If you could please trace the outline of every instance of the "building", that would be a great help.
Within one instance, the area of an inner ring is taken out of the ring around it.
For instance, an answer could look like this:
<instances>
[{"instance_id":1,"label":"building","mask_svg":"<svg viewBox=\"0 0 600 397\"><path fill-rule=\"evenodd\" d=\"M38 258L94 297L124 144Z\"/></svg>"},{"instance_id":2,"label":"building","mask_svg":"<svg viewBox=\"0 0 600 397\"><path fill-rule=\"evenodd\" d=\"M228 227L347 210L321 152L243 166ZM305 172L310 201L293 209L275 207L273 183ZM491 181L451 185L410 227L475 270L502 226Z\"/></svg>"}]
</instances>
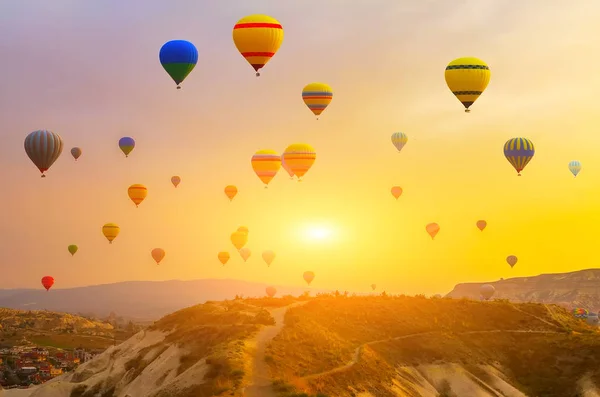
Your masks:
<instances>
[{"instance_id":1,"label":"building","mask_svg":"<svg viewBox=\"0 0 600 397\"><path fill-rule=\"evenodd\" d=\"M25 367L20 367L19 370L20 373L28 375L33 374L37 372L37 368L33 366L23 366Z\"/></svg>"},{"instance_id":2,"label":"building","mask_svg":"<svg viewBox=\"0 0 600 397\"><path fill-rule=\"evenodd\" d=\"M53 377L61 375L63 372L62 368L56 368L52 366L50 366L50 376Z\"/></svg>"}]
</instances>

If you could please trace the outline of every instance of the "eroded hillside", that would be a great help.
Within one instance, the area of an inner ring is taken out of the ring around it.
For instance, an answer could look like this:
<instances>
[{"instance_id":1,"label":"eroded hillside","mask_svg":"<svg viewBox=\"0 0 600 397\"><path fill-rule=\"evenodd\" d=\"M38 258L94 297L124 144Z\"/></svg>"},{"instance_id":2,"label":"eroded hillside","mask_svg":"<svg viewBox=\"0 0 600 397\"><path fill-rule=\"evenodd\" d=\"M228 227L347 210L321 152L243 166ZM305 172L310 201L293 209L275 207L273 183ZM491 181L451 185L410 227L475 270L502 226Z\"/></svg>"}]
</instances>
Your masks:
<instances>
[{"instance_id":1,"label":"eroded hillside","mask_svg":"<svg viewBox=\"0 0 600 397\"><path fill-rule=\"evenodd\" d=\"M286 325L267 350L267 359L280 396L293 396L300 392L330 396L408 396L412 397L465 396L529 396L560 397L583 396L583 383L588 389L600 380L600 334L580 321L573 318L561 307L536 304L515 304L504 301L482 302L463 299L427 299L423 297L333 297L317 299L303 306L292 309L286 314Z\"/></svg>"}]
</instances>

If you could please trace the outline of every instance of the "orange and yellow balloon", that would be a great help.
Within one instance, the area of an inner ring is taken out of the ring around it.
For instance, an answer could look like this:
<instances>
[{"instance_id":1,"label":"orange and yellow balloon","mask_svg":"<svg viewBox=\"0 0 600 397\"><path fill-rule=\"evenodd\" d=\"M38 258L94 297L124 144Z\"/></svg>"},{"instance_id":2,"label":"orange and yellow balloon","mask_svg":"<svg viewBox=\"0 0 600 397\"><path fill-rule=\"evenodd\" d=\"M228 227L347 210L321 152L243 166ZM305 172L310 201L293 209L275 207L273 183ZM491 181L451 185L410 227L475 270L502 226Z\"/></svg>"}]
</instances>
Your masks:
<instances>
[{"instance_id":1,"label":"orange and yellow balloon","mask_svg":"<svg viewBox=\"0 0 600 397\"><path fill-rule=\"evenodd\" d=\"M240 226L237 230L238 232L242 232L247 234L249 233L249 229L245 226Z\"/></svg>"},{"instance_id":2,"label":"orange and yellow balloon","mask_svg":"<svg viewBox=\"0 0 600 397\"><path fill-rule=\"evenodd\" d=\"M106 223L102 228L102 232L103 234L109 242L111 245L113 240L117 237L120 231L120 230L119 226L113 223Z\"/></svg>"},{"instance_id":3,"label":"orange and yellow balloon","mask_svg":"<svg viewBox=\"0 0 600 397\"><path fill-rule=\"evenodd\" d=\"M247 242L248 236L248 234L243 232L235 231L237 232L232 233L230 237L232 243L238 251L244 247Z\"/></svg>"},{"instance_id":4,"label":"orange and yellow balloon","mask_svg":"<svg viewBox=\"0 0 600 397\"><path fill-rule=\"evenodd\" d=\"M436 223L431 223L427 225L426 228L427 233L431 236L432 240L433 240L438 233L440 229L440 226Z\"/></svg>"},{"instance_id":5,"label":"orange and yellow balloon","mask_svg":"<svg viewBox=\"0 0 600 397\"><path fill-rule=\"evenodd\" d=\"M171 179L171 181L175 188L179 185L181 181L181 177L179 176L172 176Z\"/></svg>"},{"instance_id":6,"label":"orange and yellow balloon","mask_svg":"<svg viewBox=\"0 0 600 397\"><path fill-rule=\"evenodd\" d=\"M277 292L276 288L270 286L266 288L266 294L270 297L272 298L276 293Z\"/></svg>"},{"instance_id":7,"label":"orange and yellow balloon","mask_svg":"<svg viewBox=\"0 0 600 397\"><path fill-rule=\"evenodd\" d=\"M333 94L332 89L328 84L316 82L315 83L311 83L305 86L302 91L302 98L307 107L312 111L314 115L318 117L327 107L331 103Z\"/></svg>"},{"instance_id":8,"label":"orange and yellow balloon","mask_svg":"<svg viewBox=\"0 0 600 397\"><path fill-rule=\"evenodd\" d=\"M268 266L272 263L276 256L275 252L271 250L267 250L262 253L262 257Z\"/></svg>"},{"instance_id":9,"label":"orange and yellow balloon","mask_svg":"<svg viewBox=\"0 0 600 397\"><path fill-rule=\"evenodd\" d=\"M218 258L220 262L224 265L227 263L230 258L230 256L229 252L223 251L222 251L218 253Z\"/></svg>"},{"instance_id":10,"label":"orange and yellow balloon","mask_svg":"<svg viewBox=\"0 0 600 397\"><path fill-rule=\"evenodd\" d=\"M156 248L151 251L151 255L157 264L161 264L160 263L165 256L165 251L161 248Z\"/></svg>"},{"instance_id":11,"label":"orange and yellow balloon","mask_svg":"<svg viewBox=\"0 0 600 397\"><path fill-rule=\"evenodd\" d=\"M287 147L283 155L284 160L287 165L298 178L298 181L301 181L303 176L311 169L316 159L316 153L313 147L304 143L296 143Z\"/></svg>"},{"instance_id":12,"label":"orange and yellow balloon","mask_svg":"<svg viewBox=\"0 0 600 397\"><path fill-rule=\"evenodd\" d=\"M232 34L234 43L239 52L254 69L256 72L256 76L260 76L259 69L263 68L275 54L281 46L284 36L284 32L280 23L275 19L266 15L254 14L242 18L234 25Z\"/></svg>"},{"instance_id":13,"label":"orange and yellow balloon","mask_svg":"<svg viewBox=\"0 0 600 397\"><path fill-rule=\"evenodd\" d=\"M251 157L251 164L254 171L261 181L265 184L265 188L267 188L269 184L281 167L281 156L272 150L259 150Z\"/></svg>"},{"instance_id":14,"label":"orange and yellow balloon","mask_svg":"<svg viewBox=\"0 0 600 397\"><path fill-rule=\"evenodd\" d=\"M224 190L225 195L229 198L229 199L231 202L236 195L237 195L238 191L237 187L233 185L227 185Z\"/></svg>"},{"instance_id":15,"label":"orange and yellow balloon","mask_svg":"<svg viewBox=\"0 0 600 397\"><path fill-rule=\"evenodd\" d=\"M315 277L315 273L311 271L305 271L303 275L304 280L306 281L309 286L314 279Z\"/></svg>"},{"instance_id":16,"label":"orange and yellow balloon","mask_svg":"<svg viewBox=\"0 0 600 397\"><path fill-rule=\"evenodd\" d=\"M476 223L477 228L481 231L482 231L486 228L487 224L488 223L484 220L478 220Z\"/></svg>"},{"instance_id":17,"label":"orange and yellow balloon","mask_svg":"<svg viewBox=\"0 0 600 397\"><path fill-rule=\"evenodd\" d=\"M128 188L128 192L129 198L133 201L136 206L137 208L141 202L147 197L147 189L144 185L140 184L133 184Z\"/></svg>"},{"instance_id":18,"label":"orange and yellow balloon","mask_svg":"<svg viewBox=\"0 0 600 397\"><path fill-rule=\"evenodd\" d=\"M399 186L393 186L391 189L391 194L397 199L402 195L403 191L401 187Z\"/></svg>"}]
</instances>

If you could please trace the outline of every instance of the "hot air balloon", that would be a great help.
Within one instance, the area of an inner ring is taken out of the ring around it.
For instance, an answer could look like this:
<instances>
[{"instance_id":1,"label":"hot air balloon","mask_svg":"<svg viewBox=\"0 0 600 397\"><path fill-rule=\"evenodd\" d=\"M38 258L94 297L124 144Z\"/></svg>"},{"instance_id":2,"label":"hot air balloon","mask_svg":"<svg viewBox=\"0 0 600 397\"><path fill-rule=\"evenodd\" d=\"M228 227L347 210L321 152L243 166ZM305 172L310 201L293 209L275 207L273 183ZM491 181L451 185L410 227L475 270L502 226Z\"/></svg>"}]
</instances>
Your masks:
<instances>
[{"instance_id":1,"label":"hot air balloon","mask_svg":"<svg viewBox=\"0 0 600 397\"><path fill-rule=\"evenodd\" d=\"M482 231L486 228L487 224L488 223L484 220L478 220L476 223L477 228L481 231Z\"/></svg>"},{"instance_id":2,"label":"hot air balloon","mask_svg":"<svg viewBox=\"0 0 600 397\"><path fill-rule=\"evenodd\" d=\"M304 271L303 277L306 282L310 287L311 282L314 280L315 276L314 272L310 271L306 271L305 273Z\"/></svg>"},{"instance_id":3,"label":"hot air balloon","mask_svg":"<svg viewBox=\"0 0 600 397\"><path fill-rule=\"evenodd\" d=\"M507 263L513 268L516 263L517 263L518 259L515 255L511 255L506 258Z\"/></svg>"},{"instance_id":4,"label":"hot air balloon","mask_svg":"<svg viewBox=\"0 0 600 397\"><path fill-rule=\"evenodd\" d=\"M581 170L582 166L580 162L576 160L569 162L569 166L568 164L569 169L574 176L575 178Z\"/></svg>"},{"instance_id":5,"label":"hot air balloon","mask_svg":"<svg viewBox=\"0 0 600 397\"><path fill-rule=\"evenodd\" d=\"M46 130L37 130L27 135L24 142L24 146L26 153L30 159L42 174L41 177L46 177L45 173L61 155L63 148L63 141L59 134Z\"/></svg>"},{"instance_id":6,"label":"hot air balloon","mask_svg":"<svg viewBox=\"0 0 600 397\"><path fill-rule=\"evenodd\" d=\"M218 258L220 262L224 265L227 263L230 258L230 256L229 252L223 251L222 251L218 253Z\"/></svg>"},{"instance_id":7,"label":"hot air balloon","mask_svg":"<svg viewBox=\"0 0 600 397\"><path fill-rule=\"evenodd\" d=\"M237 195L238 191L237 187L233 185L227 185L224 190L225 194L229 199L231 202L236 195Z\"/></svg>"},{"instance_id":8,"label":"hot air balloon","mask_svg":"<svg viewBox=\"0 0 600 397\"><path fill-rule=\"evenodd\" d=\"M196 66L198 59L198 52L196 48L191 42L183 40L172 40L164 44L161 48L159 54L159 59L161 64L165 70L175 82L177 86L177 90L181 88L180 85Z\"/></svg>"},{"instance_id":9,"label":"hot air balloon","mask_svg":"<svg viewBox=\"0 0 600 397\"><path fill-rule=\"evenodd\" d=\"M177 188L177 187L180 183L181 182L181 178L178 176L172 176L171 179L172 184Z\"/></svg>"},{"instance_id":10,"label":"hot air balloon","mask_svg":"<svg viewBox=\"0 0 600 397\"><path fill-rule=\"evenodd\" d=\"M157 265L160 263L165 256L165 252L163 249L159 248L156 248L152 250L151 253L152 258L156 261Z\"/></svg>"},{"instance_id":11,"label":"hot air balloon","mask_svg":"<svg viewBox=\"0 0 600 397\"><path fill-rule=\"evenodd\" d=\"M285 162L283 155L281 157L281 165L283 169L287 172L290 177L291 181L292 179L293 181L294 173Z\"/></svg>"},{"instance_id":12,"label":"hot air balloon","mask_svg":"<svg viewBox=\"0 0 600 397\"><path fill-rule=\"evenodd\" d=\"M113 240L117 237L120 231L120 230L119 226L113 223L106 223L102 228L102 232L109 242L111 245Z\"/></svg>"},{"instance_id":13,"label":"hot air balloon","mask_svg":"<svg viewBox=\"0 0 600 397\"><path fill-rule=\"evenodd\" d=\"M50 276L46 276L41 279L41 282L43 286L47 291L53 286L54 282L54 278Z\"/></svg>"},{"instance_id":14,"label":"hot air balloon","mask_svg":"<svg viewBox=\"0 0 600 397\"><path fill-rule=\"evenodd\" d=\"M402 195L403 191L401 187L397 186L393 186L391 189L391 194L397 199Z\"/></svg>"},{"instance_id":15,"label":"hot air balloon","mask_svg":"<svg viewBox=\"0 0 600 397\"><path fill-rule=\"evenodd\" d=\"M140 184L132 184L128 189L128 194L129 198L133 201L136 206L137 208L141 202L147 197L147 189L144 185Z\"/></svg>"},{"instance_id":16,"label":"hot air balloon","mask_svg":"<svg viewBox=\"0 0 600 397\"><path fill-rule=\"evenodd\" d=\"M495 287L489 284L485 284L480 287L480 293L482 297L486 300L488 300L494 295L495 291Z\"/></svg>"},{"instance_id":17,"label":"hot air balloon","mask_svg":"<svg viewBox=\"0 0 600 397\"><path fill-rule=\"evenodd\" d=\"M391 140L393 144L396 148L398 152L400 152L406 144L408 140L408 138L406 134L402 132L396 132L392 134L391 139Z\"/></svg>"},{"instance_id":18,"label":"hot air balloon","mask_svg":"<svg viewBox=\"0 0 600 397\"><path fill-rule=\"evenodd\" d=\"M472 57L462 57L454 60L447 65L445 72L445 79L449 88L465 108L465 112L470 112L469 107L474 103L487 87L491 76L489 68L482 60Z\"/></svg>"},{"instance_id":19,"label":"hot air balloon","mask_svg":"<svg viewBox=\"0 0 600 397\"><path fill-rule=\"evenodd\" d=\"M277 291L274 287L270 286L266 288L266 294L270 297L272 298L276 293Z\"/></svg>"},{"instance_id":20,"label":"hot air balloon","mask_svg":"<svg viewBox=\"0 0 600 397\"><path fill-rule=\"evenodd\" d=\"M125 155L127 158L130 153L131 153L135 146L135 141L133 138L129 137L124 137L119 140L119 146L121 150Z\"/></svg>"},{"instance_id":21,"label":"hot air balloon","mask_svg":"<svg viewBox=\"0 0 600 397\"><path fill-rule=\"evenodd\" d=\"M286 148L284 154L283 153L284 160L287 165L298 178L298 182L303 177L313 165L316 159L316 153L313 147L307 144L301 143L297 143L291 145Z\"/></svg>"},{"instance_id":22,"label":"hot air balloon","mask_svg":"<svg viewBox=\"0 0 600 397\"><path fill-rule=\"evenodd\" d=\"M73 147L70 152L76 161L81 156L82 152L82 150L78 147Z\"/></svg>"},{"instance_id":23,"label":"hot air balloon","mask_svg":"<svg viewBox=\"0 0 600 397\"><path fill-rule=\"evenodd\" d=\"M238 251L240 254L245 263L247 260L251 255L251 250L245 246Z\"/></svg>"},{"instance_id":24,"label":"hot air balloon","mask_svg":"<svg viewBox=\"0 0 600 397\"><path fill-rule=\"evenodd\" d=\"M234 26L232 34L234 43L239 52L254 69L257 77L260 76L259 69L263 68L279 49L282 43L284 36L283 28L277 20L269 16L255 14L240 19Z\"/></svg>"},{"instance_id":25,"label":"hot air balloon","mask_svg":"<svg viewBox=\"0 0 600 397\"><path fill-rule=\"evenodd\" d=\"M281 156L272 150L259 150L251 157L251 164L254 171L261 181L265 184L265 188L267 188L269 183L277 173L281 167Z\"/></svg>"},{"instance_id":26,"label":"hot air balloon","mask_svg":"<svg viewBox=\"0 0 600 397\"><path fill-rule=\"evenodd\" d=\"M431 223L427 225L426 228L427 233L431 236L432 240L433 240L439 231L440 230L440 226L436 223Z\"/></svg>"},{"instance_id":27,"label":"hot air balloon","mask_svg":"<svg viewBox=\"0 0 600 397\"><path fill-rule=\"evenodd\" d=\"M242 232L247 234L249 233L249 229L245 226L240 226L237 230L238 232Z\"/></svg>"},{"instance_id":28,"label":"hot air balloon","mask_svg":"<svg viewBox=\"0 0 600 397\"><path fill-rule=\"evenodd\" d=\"M232 243L238 251L239 250L247 243L248 235L249 234L241 232L235 231L237 232L232 233L230 238Z\"/></svg>"},{"instance_id":29,"label":"hot air balloon","mask_svg":"<svg viewBox=\"0 0 600 397\"><path fill-rule=\"evenodd\" d=\"M72 257L78 250L78 246L76 245L69 245L68 248L68 252L71 253Z\"/></svg>"},{"instance_id":30,"label":"hot air balloon","mask_svg":"<svg viewBox=\"0 0 600 397\"><path fill-rule=\"evenodd\" d=\"M512 138L505 143L504 148L504 155L517 172L519 177L521 172L534 156L535 150L533 143L529 139L523 138Z\"/></svg>"},{"instance_id":31,"label":"hot air balloon","mask_svg":"<svg viewBox=\"0 0 600 397\"><path fill-rule=\"evenodd\" d=\"M372 291L373 290L377 289L376 288L376 284L371 284Z\"/></svg>"},{"instance_id":32,"label":"hot air balloon","mask_svg":"<svg viewBox=\"0 0 600 397\"><path fill-rule=\"evenodd\" d=\"M302 91L302 98L307 107L311 110L318 120L318 116L325 110L332 100L333 93L331 87L324 83L317 83L311 83L305 86Z\"/></svg>"},{"instance_id":33,"label":"hot air balloon","mask_svg":"<svg viewBox=\"0 0 600 397\"><path fill-rule=\"evenodd\" d=\"M588 317L589 316L589 312L587 309L581 308L574 308L572 312L574 316L574 317L584 319Z\"/></svg>"},{"instance_id":34,"label":"hot air balloon","mask_svg":"<svg viewBox=\"0 0 600 397\"><path fill-rule=\"evenodd\" d=\"M266 250L262 253L262 257L263 259L267 264L269 266L275 258L276 256L275 252L271 250Z\"/></svg>"}]
</instances>

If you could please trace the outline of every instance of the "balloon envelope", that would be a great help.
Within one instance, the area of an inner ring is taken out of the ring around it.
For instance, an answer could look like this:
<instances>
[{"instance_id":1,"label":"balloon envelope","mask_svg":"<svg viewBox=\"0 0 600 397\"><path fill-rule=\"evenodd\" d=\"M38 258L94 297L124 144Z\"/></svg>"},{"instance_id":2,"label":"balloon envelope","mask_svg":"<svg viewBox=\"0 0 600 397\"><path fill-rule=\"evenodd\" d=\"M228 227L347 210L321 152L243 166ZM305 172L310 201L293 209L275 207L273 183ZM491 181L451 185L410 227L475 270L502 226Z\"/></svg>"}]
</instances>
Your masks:
<instances>
[{"instance_id":1,"label":"balloon envelope","mask_svg":"<svg viewBox=\"0 0 600 397\"><path fill-rule=\"evenodd\" d=\"M241 226L236 230L239 232L245 233L247 234L249 233L249 229L245 226Z\"/></svg>"},{"instance_id":2,"label":"balloon envelope","mask_svg":"<svg viewBox=\"0 0 600 397\"><path fill-rule=\"evenodd\" d=\"M78 250L78 246L76 245L69 245L68 248L69 253L71 253L72 257Z\"/></svg>"},{"instance_id":3,"label":"balloon envelope","mask_svg":"<svg viewBox=\"0 0 600 397\"><path fill-rule=\"evenodd\" d=\"M165 70L174 81L179 89L180 85L196 66L198 59L198 52L195 46L191 42L184 40L173 40L164 44L161 48L159 54L159 59L161 64Z\"/></svg>"},{"instance_id":4,"label":"balloon envelope","mask_svg":"<svg viewBox=\"0 0 600 397\"><path fill-rule=\"evenodd\" d=\"M238 191L237 187L233 185L227 185L224 190L225 194L229 199L231 202L236 195L237 195Z\"/></svg>"},{"instance_id":5,"label":"balloon envelope","mask_svg":"<svg viewBox=\"0 0 600 397\"><path fill-rule=\"evenodd\" d=\"M172 176L171 179L172 184L177 188L177 187L180 183L181 182L181 178L178 176Z\"/></svg>"},{"instance_id":6,"label":"balloon envelope","mask_svg":"<svg viewBox=\"0 0 600 397\"><path fill-rule=\"evenodd\" d=\"M276 153L275 151L266 149L257 151L251 158L251 165L254 171L261 181L267 186L277 173L281 167L281 156Z\"/></svg>"},{"instance_id":7,"label":"balloon envelope","mask_svg":"<svg viewBox=\"0 0 600 397\"><path fill-rule=\"evenodd\" d=\"M133 201L136 206L137 208L141 202L147 197L147 193L148 193L147 189L144 185L140 184L132 184L128 189L128 194L129 198Z\"/></svg>"},{"instance_id":8,"label":"balloon envelope","mask_svg":"<svg viewBox=\"0 0 600 397\"><path fill-rule=\"evenodd\" d=\"M269 297L273 297L276 293L277 291L274 287L270 286L266 288L266 293Z\"/></svg>"},{"instance_id":9,"label":"balloon envelope","mask_svg":"<svg viewBox=\"0 0 600 397\"><path fill-rule=\"evenodd\" d=\"M30 159L42 174L42 177L45 177L44 173L48 170L59 157L63 149L63 141L59 134L53 132L48 130L37 130L27 135L24 142L24 146L26 153Z\"/></svg>"},{"instance_id":10,"label":"balloon envelope","mask_svg":"<svg viewBox=\"0 0 600 397\"><path fill-rule=\"evenodd\" d=\"M294 175L294 173L290 167L285 163L285 160L283 155L281 155L281 165L283 169L287 172L290 177L290 179L293 179Z\"/></svg>"},{"instance_id":11,"label":"balloon envelope","mask_svg":"<svg viewBox=\"0 0 600 397\"><path fill-rule=\"evenodd\" d=\"M401 196L403 192L402 188L398 186L395 186L391 188L391 194L397 199Z\"/></svg>"},{"instance_id":12,"label":"balloon envelope","mask_svg":"<svg viewBox=\"0 0 600 397\"><path fill-rule=\"evenodd\" d=\"M251 251L249 248L245 247L244 247L239 250L240 255L244 261L245 263L247 260L251 255Z\"/></svg>"},{"instance_id":13,"label":"balloon envelope","mask_svg":"<svg viewBox=\"0 0 600 397\"><path fill-rule=\"evenodd\" d=\"M159 248L156 248L151 251L151 253L152 257L158 265L160 263L165 256L165 252L163 249Z\"/></svg>"},{"instance_id":14,"label":"balloon envelope","mask_svg":"<svg viewBox=\"0 0 600 397\"><path fill-rule=\"evenodd\" d=\"M568 163L570 164L568 165L569 169L574 176L575 178L581 170L582 166L580 162L576 160L574 160Z\"/></svg>"},{"instance_id":15,"label":"balloon envelope","mask_svg":"<svg viewBox=\"0 0 600 397\"><path fill-rule=\"evenodd\" d=\"M439 231L440 230L440 226L436 223L431 223L427 225L426 228L427 233L431 236L432 240L433 240Z\"/></svg>"},{"instance_id":16,"label":"balloon envelope","mask_svg":"<svg viewBox=\"0 0 600 397\"><path fill-rule=\"evenodd\" d=\"M237 231L233 233L232 233L230 237L232 243L238 251L247 243L248 235L247 233Z\"/></svg>"},{"instance_id":17,"label":"balloon envelope","mask_svg":"<svg viewBox=\"0 0 600 397\"><path fill-rule=\"evenodd\" d=\"M486 300L488 300L494 295L495 291L495 287L489 284L485 284L480 287L480 293L482 297Z\"/></svg>"},{"instance_id":18,"label":"balloon envelope","mask_svg":"<svg viewBox=\"0 0 600 397\"><path fill-rule=\"evenodd\" d=\"M372 284L371 286L372 290L375 290L376 288L376 284Z\"/></svg>"},{"instance_id":19,"label":"balloon envelope","mask_svg":"<svg viewBox=\"0 0 600 397\"><path fill-rule=\"evenodd\" d=\"M520 177L520 173L531 160L535 153L535 148L533 144L529 139L523 138L512 138L505 143L504 148L504 154L509 163L514 167Z\"/></svg>"},{"instance_id":20,"label":"balloon envelope","mask_svg":"<svg viewBox=\"0 0 600 397\"><path fill-rule=\"evenodd\" d=\"M286 164L299 179L300 180L311 168L316 160L316 153L313 147L304 143L297 143L291 145L286 148L283 157Z\"/></svg>"},{"instance_id":21,"label":"balloon envelope","mask_svg":"<svg viewBox=\"0 0 600 397\"><path fill-rule=\"evenodd\" d=\"M112 244L112 242L118 235L120 231L120 230L119 226L113 223L106 223L102 228L102 232L105 237L106 237L110 244Z\"/></svg>"},{"instance_id":22,"label":"balloon envelope","mask_svg":"<svg viewBox=\"0 0 600 397\"><path fill-rule=\"evenodd\" d=\"M515 255L511 255L506 258L507 263L511 266L511 269L517 263L518 259Z\"/></svg>"},{"instance_id":23,"label":"balloon envelope","mask_svg":"<svg viewBox=\"0 0 600 397\"><path fill-rule=\"evenodd\" d=\"M281 46L284 36L283 28L277 20L269 16L265 15L254 14L242 18L234 25L232 35L233 40L236 47L240 53L253 68L256 72L259 77L259 69L263 68L275 54Z\"/></svg>"},{"instance_id":24,"label":"balloon envelope","mask_svg":"<svg viewBox=\"0 0 600 397\"><path fill-rule=\"evenodd\" d=\"M78 147L74 147L71 149L71 153L75 160L76 160L81 156L82 152L82 150Z\"/></svg>"},{"instance_id":25,"label":"balloon envelope","mask_svg":"<svg viewBox=\"0 0 600 397\"><path fill-rule=\"evenodd\" d=\"M305 271L303 275L304 280L306 281L309 286L313 280L314 280L315 276L314 272L310 271Z\"/></svg>"},{"instance_id":26,"label":"balloon envelope","mask_svg":"<svg viewBox=\"0 0 600 397\"><path fill-rule=\"evenodd\" d=\"M394 132L391 137L391 141L398 151L399 152L401 151L406 144L408 140L408 138L406 134L402 132Z\"/></svg>"},{"instance_id":27,"label":"balloon envelope","mask_svg":"<svg viewBox=\"0 0 600 397\"><path fill-rule=\"evenodd\" d=\"M41 282L43 286L47 291L53 286L54 282L54 278L50 276L46 276L41 279Z\"/></svg>"},{"instance_id":28,"label":"balloon envelope","mask_svg":"<svg viewBox=\"0 0 600 397\"><path fill-rule=\"evenodd\" d=\"M324 83L314 82L316 83L311 83L305 86L302 91L302 98L307 107L312 111L315 116L318 116L325 110L332 100L333 93L331 87Z\"/></svg>"},{"instance_id":29,"label":"balloon envelope","mask_svg":"<svg viewBox=\"0 0 600 397\"><path fill-rule=\"evenodd\" d=\"M484 220L478 220L476 223L477 228L481 231L482 231L486 228L487 224L488 223Z\"/></svg>"},{"instance_id":30,"label":"balloon envelope","mask_svg":"<svg viewBox=\"0 0 600 397\"><path fill-rule=\"evenodd\" d=\"M263 259L267 264L269 266L275 258L276 255L274 251L270 250L266 250L262 253L262 257Z\"/></svg>"},{"instance_id":31,"label":"balloon envelope","mask_svg":"<svg viewBox=\"0 0 600 397\"><path fill-rule=\"evenodd\" d=\"M121 150L125 155L127 158L135 146L135 141L133 138L129 137L124 137L119 140L119 146Z\"/></svg>"},{"instance_id":32,"label":"balloon envelope","mask_svg":"<svg viewBox=\"0 0 600 397\"><path fill-rule=\"evenodd\" d=\"M488 65L480 59L473 57L463 57L451 61L447 66L445 72L445 79L448 87L465 108L465 112L469 112L470 106L476 101L486 88L489 83L491 75Z\"/></svg>"},{"instance_id":33,"label":"balloon envelope","mask_svg":"<svg viewBox=\"0 0 600 397\"><path fill-rule=\"evenodd\" d=\"M218 258L220 262L224 265L227 263L230 258L230 256L229 252L223 251L218 253Z\"/></svg>"}]
</instances>

